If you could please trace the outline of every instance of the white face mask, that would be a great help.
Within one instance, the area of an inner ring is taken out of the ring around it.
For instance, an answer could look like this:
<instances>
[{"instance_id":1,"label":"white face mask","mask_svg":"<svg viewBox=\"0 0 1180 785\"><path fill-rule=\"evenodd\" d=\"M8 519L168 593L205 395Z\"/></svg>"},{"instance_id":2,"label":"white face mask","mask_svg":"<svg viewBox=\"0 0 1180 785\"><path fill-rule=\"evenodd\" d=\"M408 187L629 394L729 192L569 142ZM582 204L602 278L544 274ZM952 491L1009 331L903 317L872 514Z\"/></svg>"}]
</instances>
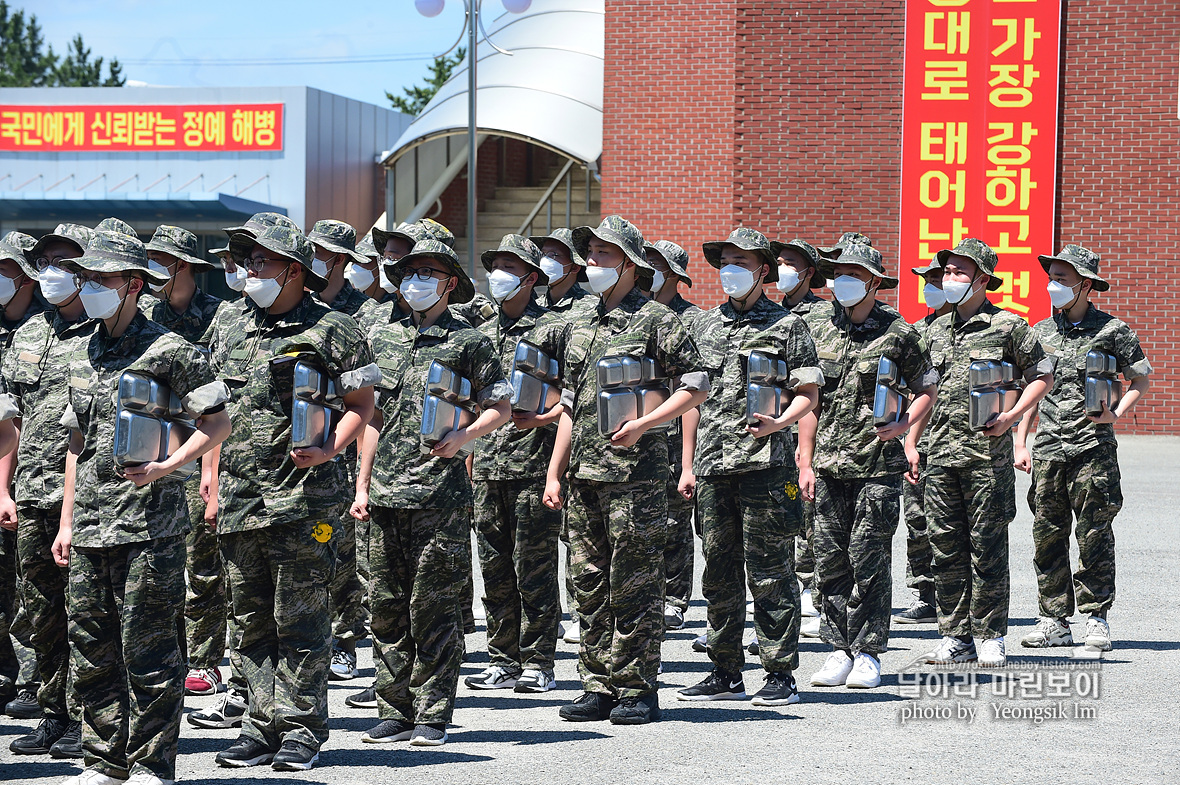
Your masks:
<instances>
[{"instance_id":1,"label":"white face mask","mask_svg":"<svg viewBox=\"0 0 1180 785\"><path fill-rule=\"evenodd\" d=\"M82 287L80 296L87 316L92 319L106 319L116 314L123 299L117 289L112 289L93 282L88 282Z\"/></svg>"},{"instance_id":2,"label":"white face mask","mask_svg":"<svg viewBox=\"0 0 1180 785\"><path fill-rule=\"evenodd\" d=\"M653 273L653 278L651 291L653 295L661 290L666 281L664 273L658 270Z\"/></svg>"},{"instance_id":3,"label":"white face mask","mask_svg":"<svg viewBox=\"0 0 1180 785\"><path fill-rule=\"evenodd\" d=\"M441 295L438 291L438 281L432 278L429 282L420 281L408 275L397 288L407 304L413 311L422 313L427 311L439 302Z\"/></svg>"},{"instance_id":4,"label":"white face mask","mask_svg":"<svg viewBox=\"0 0 1180 785\"><path fill-rule=\"evenodd\" d=\"M851 308L860 303L867 295L867 285L859 279L849 275L840 275L834 280L831 288L834 296L842 307Z\"/></svg>"},{"instance_id":5,"label":"white face mask","mask_svg":"<svg viewBox=\"0 0 1180 785\"><path fill-rule=\"evenodd\" d=\"M795 290L798 286L801 280L800 274L792 267L785 265L778 265L778 280L775 285L779 291L785 293L789 293Z\"/></svg>"},{"instance_id":6,"label":"white face mask","mask_svg":"<svg viewBox=\"0 0 1180 785\"><path fill-rule=\"evenodd\" d=\"M378 270L378 275L379 287L384 291L388 293L393 293L399 289L386 274L386 269L384 265L379 265Z\"/></svg>"},{"instance_id":7,"label":"white face mask","mask_svg":"<svg viewBox=\"0 0 1180 785\"><path fill-rule=\"evenodd\" d=\"M488 279L490 294L494 301L501 303L519 291L521 287L521 278L504 270L494 270L489 274Z\"/></svg>"},{"instance_id":8,"label":"white face mask","mask_svg":"<svg viewBox=\"0 0 1180 785\"><path fill-rule=\"evenodd\" d=\"M946 303L954 305L960 305L971 298L974 292L973 287L974 281L965 282L951 281L944 281L943 288L943 292Z\"/></svg>"},{"instance_id":9,"label":"white face mask","mask_svg":"<svg viewBox=\"0 0 1180 785\"><path fill-rule=\"evenodd\" d=\"M1076 298L1074 291L1075 288L1080 287L1081 282L1075 287L1068 287L1057 281L1050 281L1047 286L1047 290L1053 307L1058 309L1062 309L1071 304Z\"/></svg>"},{"instance_id":10,"label":"white face mask","mask_svg":"<svg viewBox=\"0 0 1180 785\"><path fill-rule=\"evenodd\" d=\"M605 292L615 285L619 279L619 267L605 267L589 266L586 268L587 284L590 290L597 294L601 294Z\"/></svg>"},{"instance_id":11,"label":"white face mask","mask_svg":"<svg viewBox=\"0 0 1180 785\"><path fill-rule=\"evenodd\" d=\"M224 273L227 286L232 290L236 292L240 292L244 290L248 276L248 274L244 267L239 266L234 273L227 270Z\"/></svg>"},{"instance_id":12,"label":"white face mask","mask_svg":"<svg viewBox=\"0 0 1180 785\"><path fill-rule=\"evenodd\" d=\"M330 260L321 260L317 258L313 258L311 268L314 273L322 278L326 279L329 277L328 262Z\"/></svg>"},{"instance_id":13,"label":"white face mask","mask_svg":"<svg viewBox=\"0 0 1180 785\"><path fill-rule=\"evenodd\" d=\"M740 299L749 293L755 285L755 276L752 271L737 265L730 264L723 266L720 270L719 275L722 288L728 297Z\"/></svg>"},{"instance_id":14,"label":"white face mask","mask_svg":"<svg viewBox=\"0 0 1180 785\"><path fill-rule=\"evenodd\" d=\"M13 279L6 276L0 275L0 305L7 306L11 301L17 292L17 288Z\"/></svg>"},{"instance_id":15,"label":"white face mask","mask_svg":"<svg viewBox=\"0 0 1180 785\"><path fill-rule=\"evenodd\" d=\"M925 283L923 290L923 295L927 306L932 309L937 310L946 304L946 296L943 290L939 287L931 283Z\"/></svg>"},{"instance_id":16,"label":"white face mask","mask_svg":"<svg viewBox=\"0 0 1180 785\"><path fill-rule=\"evenodd\" d=\"M60 305L74 296L78 290L75 284L73 274L56 267L48 267L38 273L38 279L42 294L48 302L54 305Z\"/></svg>"},{"instance_id":17,"label":"white face mask","mask_svg":"<svg viewBox=\"0 0 1180 785\"><path fill-rule=\"evenodd\" d=\"M148 260L148 265L149 269L163 276L171 278L172 276L166 267L152 260ZM149 287L153 292L160 293L168 284L163 284L149 283Z\"/></svg>"},{"instance_id":18,"label":"white face mask","mask_svg":"<svg viewBox=\"0 0 1180 785\"><path fill-rule=\"evenodd\" d=\"M551 257L545 256L540 260L540 265L547 278L549 284L555 283L561 279L567 274L564 265L559 261Z\"/></svg>"},{"instance_id":19,"label":"white face mask","mask_svg":"<svg viewBox=\"0 0 1180 785\"><path fill-rule=\"evenodd\" d=\"M276 278L247 278L244 288L246 294L258 307L268 308L273 304L282 290L283 286Z\"/></svg>"},{"instance_id":20,"label":"white face mask","mask_svg":"<svg viewBox=\"0 0 1180 785\"><path fill-rule=\"evenodd\" d=\"M350 263L347 267L345 271L344 277L353 287L362 292L371 287L375 279L373 272L355 263Z\"/></svg>"}]
</instances>

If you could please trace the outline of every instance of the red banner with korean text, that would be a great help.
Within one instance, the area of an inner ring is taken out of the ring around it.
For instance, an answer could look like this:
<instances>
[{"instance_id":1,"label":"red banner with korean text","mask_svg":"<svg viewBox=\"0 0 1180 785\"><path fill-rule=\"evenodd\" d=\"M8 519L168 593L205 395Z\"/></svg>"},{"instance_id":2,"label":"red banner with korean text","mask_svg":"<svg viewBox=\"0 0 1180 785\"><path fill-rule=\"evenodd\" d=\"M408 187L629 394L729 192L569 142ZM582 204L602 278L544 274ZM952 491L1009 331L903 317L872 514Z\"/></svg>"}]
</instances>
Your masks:
<instances>
[{"instance_id":1,"label":"red banner with korean text","mask_svg":"<svg viewBox=\"0 0 1180 785\"><path fill-rule=\"evenodd\" d=\"M923 279L910 274L908 268L925 265L941 249L954 247L964 236L981 239L997 251L1003 287L989 294L993 302L1035 323L1051 314L1045 278L1036 256L1054 253L1060 22L1060 0L907 0L906 18L900 223L900 310L911 322L928 312L922 293Z\"/></svg>"},{"instance_id":2,"label":"red banner with korean text","mask_svg":"<svg viewBox=\"0 0 1180 785\"><path fill-rule=\"evenodd\" d=\"M87 105L52 106L0 105L0 151L31 152L109 151L129 152L208 151L277 151L283 149L283 108L281 104L203 105Z\"/></svg>"}]
</instances>

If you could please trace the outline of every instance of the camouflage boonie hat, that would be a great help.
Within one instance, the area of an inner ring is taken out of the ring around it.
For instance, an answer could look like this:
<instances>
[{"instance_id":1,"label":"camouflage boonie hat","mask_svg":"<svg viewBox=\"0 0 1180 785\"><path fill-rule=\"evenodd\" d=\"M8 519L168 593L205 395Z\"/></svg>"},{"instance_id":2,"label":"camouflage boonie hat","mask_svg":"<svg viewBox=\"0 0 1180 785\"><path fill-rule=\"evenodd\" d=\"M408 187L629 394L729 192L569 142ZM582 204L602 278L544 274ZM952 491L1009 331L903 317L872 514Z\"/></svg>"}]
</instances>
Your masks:
<instances>
[{"instance_id":1,"label":"camouflage boonie hat","mask_svg":"<svg viewBox=\"0 0 1180 785\"><path fill-rule=\"evenodd\" d=\"M17 231L9 231L0 241L20 251L19 257L13 257L25 274L34 281L38 280L36 269L32 263L31 258L28 254L37 244L37 240L31 236Z\"/></svg>"},{"instance_id":2,"label":"camouflage boonie hat","mask_svg":"<svg viewBox=\"0 0 1180 785\"><path fill-rule=\"evenodd\" d=\"M95 227L95 232L107 231L111 231L123 234L134 238L139 239L137 232L129 224L122 220L115 217L109 217L99 222Z\"/></svg>"},{"instance_id":3,"label":"camouflage boonie hat","mask_svg":"<svg viewBox=\"0 0 1180 785\"><path fill-rule=\"evenodd\" d=\"M442 224L430 218L422 218L417 223L432 238L453 249L455 242L455 236L452 231Z\"/></svg>"},{"instance_id":4,"label":"camouflage boonie hat","mask_svg":"<svg viewBox=\"0 0 1180 785\"><path fill-rule=\"evenodd\" d=\"M998 257L994 250L984 242L976 238L965 238L953 249L940 250L936 257L940 265L944 267L949 257L955 255L966 257L976 263L980 270L988 275L990 279L987 287L989 291L999 289L1004 281L995 273L998 262Z\"/></svg>"},{"instance_id":5,"label":"camouflage boonie hat","mask_svg":"<svg viewBox=\"0 0 1180 785\"><path fill-rule=\"evenodd\" d=\"M496 256L502 253L511 254L515 256L538 272L541 281L546 275L540 266L541 253L537 245L526 237L516 234L508 234L503 236L497 248L484 251L481 255L481 261L486 270L490 272L492 268L492 264Z\"/></svg>"},{"instance_id":6,"label":"camouflage boonie hat","mask_svg":"<svg viewBox=\"0 0 1180 785\"><path fill-rule=\"evenodd\" d=\"M426 239L434 239L423 225L419 223L410 223L402 222L394 230L387 231L374 227L372 231L372 241L378 255L383 258L387 241L391 238L399 238L405 240L409 245L411 249L420 241Z\"/></svg>"},{"instance_id":7,"label":"camouflage boonie hat","mask_svg":"<svg viewBox=\"0 0 1180 785\"><path fill-rule=\"evenodd\" d=\"M382 254L378 253L374 244L372 230L356 243L356 251L365 256L368 261L373 262L380 261Z\"/></svg>"},{"instance_id":8,"label":"camouflage boonie hat","mask_svg":"<svg viewBox=\"0 0 1180 785\"><path fill-rule=\"evenodd\" d=\"M1063 262L1073 267L1079 275L1092 281L1092 288L1096 291L1103 292L1109 290L1109 283L1098 275L1099 264L1101 260L1099 254L1079 245L1068 244L1055 256L1040 255L1038 259L1047 274L1053 261Z\"/></svg>"},{"instance_id":9,"label":"camouflage boonie hat","mask_svg":"<svg viewBox=\"0 0 1180 785\"><path fill-rule=\"evenodd\" d=\"M569 253L571 261L580 267L586 267L586 261L578 252L574 247L573 234L573 230L566 228L558 228L548 235L540 236L530 236L529 239L539 248L543 248L544 243L549 240L560 243L566 247Z\"/></svg>"},{"instance_id":10,"label":"camouflage boonie hat","mask_svg":"<svg viewBox=\"0 0 1180 785\"><path fill-rule=\"evenodd\" d=\"M240 232L231 238L229 246L232 257L237 265L241 266L256 244L302 266L305 274L305 287L318 293L328 286L327 280L315 273L310 265L314 255L314 249L310 241L293 226L278 224L265 229L256 239Z\"/></svg>"},{"instance_id":11,"label":"camouflage boonie hat","mask_svg":"<svg viewBox=\"0 0 1180 785\"><path fill-rule=\"evenodd\" d=\"M886 274L883 265L883 256L878 250L860 242L854 242L845 246L837 258L824 258L819 263L820 272L826 278L835 279L834 267L838 264L856 265L868 270L871 274L882 279L879 289L884 290L896 288L899 283L899 279Z\"/></svg>"},{"instance_id":12,"label":"camouflage boonie hat","mask_svg":"<svg viewBox=\"0 0 1180 785\"><path fill-rule=\"evenodd\" d=\"M703 244L703 249L706 260L714 267L719 269L722 267L721 254L725 245L730 244L747 251L756 251L769 266L769 272L763 283L772 283L778 281L778 266L777 255L772 252L770 242L761 232L745 227L738 227L731 232L729 238L723 241L711 241Z\"/></svg>"},{"instance_id":13,"label":"camouflage boonie hat","mask_svg":"<svg viewBox=\"0 0 1180 785\"><path fill-rule=\"evenodd\" d=\"M779 257L784 250L793 250L804 256L811 265L814 271L808 284L808 289L817 289L826 286L826 278L819 270L819 253L813 245L799 238L795 238L785 243L773 240L770 244L770 248L776 259L776 264Z\"/></svg>"},{"instance_id":14,"label":"camouflage boonie hat","mask_svg":"<svg viewBox=\"0 0 1180 785\"><path fill-rule=\"evenodd\" d=\"M831 259L837 258L849 245L858 244L872 247L872 241L865 235L859 232L844 232L835 245L824 247L822 246L818 249L820 257Z\"/></svg>"},{"instance_id":15,"label":"camouflage boonie hat","mask_svg":"<svg viewBox=\"0 0 1180 785\"><path fill-rule=\"evenodd\" d=\"M397 261L395 267L399 275L404 277L404 268L413 261L430 258L440 261L457 280L456 288L451 292L450 303L459 304L470 302L474 298L475 290L473 281L460 264L455 252L441 241L431 238L427 238L417 242L411 252Z\"/></svg>"},{"instance_id":16,"label":"camouflage boonie hat","mask_svg":"<svg viewBox=\"0 0 1180 785\"><path fill-rule=\"evenodd\" d=\"M689 262L688 253L680 246L668 240L660 240L654 243L644 243L645 251L655 251L667 263L672 273L686 282L688 286L692 287L693 283L686 269Z\"/></svg>"},{"instance_id":17,"label":"camouflage boonie hat","mask_svg":"<svg viewBox=\"0 0 1180 785\"><path fill-rule=\"evenodd\" d=\"M613 214L603 219L597 228L586 226L576 228L571 233L576 254L588 259L590 238L594 237L617 246L622 250L627 260L635 264L637 268L636 280L641 283L640 288L647 290L650 286L655 270L647 261L644 246L645 241L640 230L624 218ZM585 271L580 271L579 280L585 280Z\"/></svg>"},{"instance_id":18,"label":"camouflage boonie hat","mask_svg":"<svg viewBox=\"0 0 1180 785\"><path fill-rule=\"evenodd\" d=\"M28 253L30 260L35 261L43 252L45 247L54 242L64 242L74 245L77 249L79 254L83 253L93 235L93 230L83 225L68 223L60 223L53 232L42 236Z\"/></svg>"},{"instance_id":19,"label":"camouflage boonie hat","mask_svg":"<svg viewBox=\"0 0 1180 785\"><path fill-rule=\"evenodd\" d=\"M180 227L168 225L159 225L155 231L152 238L145 246L147 250L153 250L165 253L181 259L202 270L215 267L213 264L196 256L199 241L194 233Z\"/></svg>"},{"instance_id":20,"label":"camouflage boonie hat","mask_svg":"<svg viewBox=\"0 0 1180 785\"><path fill-rule=\"evenodd\" d=\"M915 267L911 267L911 272L916 275L923 277L928 273L933 271L942 269L942 265L937 255L935 255L930 262L923 266Z\"/></svg>"},{"instance_id":21,"label":"camouflage boonie hat","mask_svg":"<svg viewBox=\"0 0 1180 785\"><path fill-rule=\"evenodd\" d=\"M31 266L25 258L23 250L20 248L0 239L0 260L4 260L9 259L17 263L23 273L32 279L37 280L35 274L31 271Z\"/></svg>"},{"instance_id":22,"label":"camouflage boonie hat","mask_svg":"<svg viewBox=\"0 0 1180 785\"><path fill-rule=\"evenodd\" d=\"M316 222L308 236L309 241L337 254L342 253L361 263L368 263L369 259L361 253L356 250L356 230L350 225L341 221L329 219L324 219Z\"/></svg>"},{"instance_id":23,"label":"camouflage boonie hat","mask_svg":"<svg viewBox=\"0 0 1180 785\"><path fill-rule=\"evenodd\" d=\"M138 274L150 282L163 285L168 283L171 278L149 269L145 245L136 238L121 232L104 230L95 232L82 257L70 260L71 268L101 273L117 273L130 272Z\"/></svg>"},{"instance_id":24,"label":"camouflage boonie hat","mask_svg":"<svg viewBox=\"0 0 1180 785\"><path fill-rule=\"evenodd\" d=\"M298 231L298 227L293 220L286 216L275 212L261 212L253 215L244 225L224 228L223 231L232 238L236 234L245 234L251 237L256 237L263 233L267 228L278 225L285 225Z\"/></svg>"}]
</instances>

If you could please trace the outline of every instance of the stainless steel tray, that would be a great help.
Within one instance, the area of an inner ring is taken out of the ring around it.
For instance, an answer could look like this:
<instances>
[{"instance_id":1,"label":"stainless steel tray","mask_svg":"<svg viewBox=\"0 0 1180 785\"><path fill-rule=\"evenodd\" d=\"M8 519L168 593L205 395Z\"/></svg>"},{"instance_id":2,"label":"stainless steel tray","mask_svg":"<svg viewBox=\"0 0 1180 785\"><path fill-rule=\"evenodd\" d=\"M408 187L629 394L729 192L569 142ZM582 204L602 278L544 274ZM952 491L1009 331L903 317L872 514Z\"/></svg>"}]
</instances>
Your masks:
<instances>
[{"instance_id":1,"label":"stainless steel tray","mask_svg":"<svg viewBox=\"0 0 1180 785\"><path fill-rule=\"evenodd\" d=\"M635 419L638 415L638 403L635 393L627 388L620 390L603 390L598 393L597 399L599 432L604 438L615 434L624 423Z\"/></svg>"},{"instance_id":2,"label":"stainless steel tray","mask_svg":"<svg viewBox=\"0 0 1180 785\"><path fill-rule=\"evenodd\" d=\"M1107 410L1114 411L1122 397L1122 386L1119 380L1103 377L1087 376L1085 380L1084 407L1087 415L1098 416L1102 414L1104 402Z\"/></svg>"},{"instance_id":3,"label":"stainless steel tray","mask_svg":"<svg viewBox=\"0 0 1180 785\"><path fill-rule=\"evenodd\" d=\"M755 413L777 418L782 414L783 391L779 387L769 384L750 381L747 385L746 398L746 424L755 426L759 421L754 417Z\"/></svg>"},{"instance_id":4,"label":"stainless steel tray","mask_svg":"<svg viewBox=\"0 0 1180 785\"><path fill-rule=\"evenodd\" d=\"M1113 376L1117 375L1117 360L1112 354L1096 349L1091 349L1086 356L1086 376Z\"/></svg>"},{"instance_id":5,"label":"stainless steel tray","mask_svg":"<svg viewBox=\"0 0 1180 785\"><path fill-rule=\"evenodd\" d=\"M116 466L130 466L158 460L161 456L163 424L160 419L120 407L116 415L113 456Z\"/></svg>"},{"instance_id":6,"label":"stainless steel tray","mask_svg":"<svg viewBox=\"0 0 1180 785\"><path fill-rule=\"evenodd\" d=\"M1000 414L1002 403L1002 394L997 390L991 389L989 390L974 390L970 391L969 410L969 426L972 431L984 431L991 420Z\"/></svg>"},{"instance_id":7,"label":"stainless steel tray","mask_svg":"<svg viewBox=\"0 0 1180 785\"><path fill-rule=\"evenodd\" d=\"M121 407L128 410L141 412L153 417L162 417L167 415L173 398L171 391L166 385L151 377L130 371L121 374L118 384L118 402Z\"/></svg>"},{"instance_id":8,"label":"stainless steel tray","mask_svg":"<svg viewBox=\"0 0 1180 785\"><path fill-rule=\"evenodd\" d=\"M330 416L329 409L323 405L304 400L295 400L292 406L292 448L322 447L326 444L330 431Z\"/></svg>"}]
</instances>

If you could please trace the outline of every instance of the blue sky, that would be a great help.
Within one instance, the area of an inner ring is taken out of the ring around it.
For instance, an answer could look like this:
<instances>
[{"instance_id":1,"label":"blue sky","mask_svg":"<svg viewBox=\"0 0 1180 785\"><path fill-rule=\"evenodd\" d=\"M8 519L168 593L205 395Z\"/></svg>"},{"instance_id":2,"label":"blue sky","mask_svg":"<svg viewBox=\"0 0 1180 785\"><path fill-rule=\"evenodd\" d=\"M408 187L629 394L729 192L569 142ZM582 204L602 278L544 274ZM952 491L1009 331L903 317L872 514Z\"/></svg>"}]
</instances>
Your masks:
<instances>
[{"instance_id":1,"label":"blue sky","mask_svg":"<svg viewBox=\"0 0 1180 785\"><path fill-rule=\"evenodd\" d=\"M10 8L36 14L47 42L58 52L64 52L73 36L80 31L93 56L119 57L128 79L163 86L259 86L306 85L387 107L385 89L400 95L402 86L420 82L433 56L446 50L460 34L463 19L462 0L447 0L443 13L430 19L418 15L412 0L317 0L288 0L282 3L253 0L202 0L186 2L135 0L68 1L62 0L9 0ZM299 60L360 57L400 59L384 62L306 63ZM496 0L486 0L488 19L503 12L503 6ZM278 65L259 64L264 60Z\"/></svg>"}]
</instances>

